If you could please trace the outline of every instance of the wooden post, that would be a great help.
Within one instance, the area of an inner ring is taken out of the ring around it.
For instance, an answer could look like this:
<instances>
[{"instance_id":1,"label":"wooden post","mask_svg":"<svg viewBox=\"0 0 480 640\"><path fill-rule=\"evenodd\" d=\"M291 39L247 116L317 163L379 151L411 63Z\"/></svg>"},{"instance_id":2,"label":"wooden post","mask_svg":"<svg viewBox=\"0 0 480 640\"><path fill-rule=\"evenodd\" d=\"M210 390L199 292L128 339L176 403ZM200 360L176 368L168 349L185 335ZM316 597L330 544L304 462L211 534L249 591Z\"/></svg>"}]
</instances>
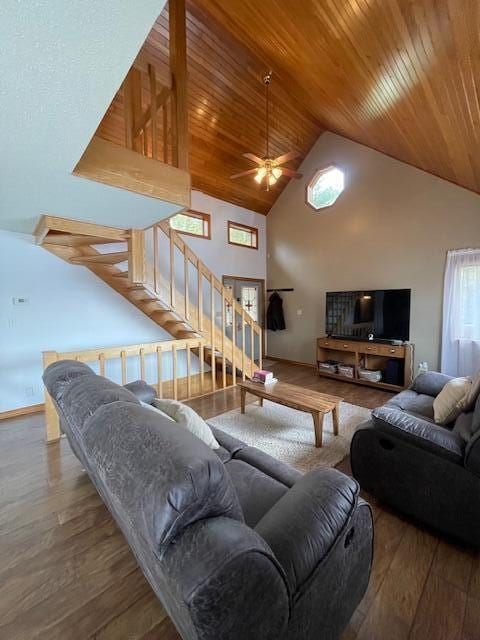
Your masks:
<instances>
[{"instance_id":1,"label":"wooden post","mask_svg":"<svg viewBox=\"0 0 480 640\"><path fill-rule=\"evenodd\" d=\"M226 384L226 364L225 345L226 323L226 315L225 306L226 302L225 297L225 289L226 288L222 287L221 299L222 309L222 335L221 339L222 359L222 384L224 389L227 385Z\"/></svg>"},{"instance_id":2,"label":"wooden post","mask_svg":"<svg viewBox=\"0 0 480 640\"><path fill-rule=\"evenodd\" d=\"M173 231L170 227L169 231L170 251L170 305L173 309L175 306L175 260L174 258L175 248L173 236Z\"/></svg>"},{"instance_id":3,"label":"wooden post","mask_svg":"<svg viewBox=\"0 0 480 640\"><path fill-rule=\"evenodd\" d=\"M212 385L212 391L216 391L216 370L215 347L215 293L214 276L212 272L210 276L211 296L211 361Z\"/></svg>"},{"instance_id":4,"label":"wooden post","mask_svg":"<svg viewBox=\"0 0 480 640\"><path fill-rule=\"evenodd\" d=\"M156 160L157 158L157 121L156 86L157 88L155 68L149 63L148 68L150 91L151 126L151 130L152 142L151 146L152 152L152 158ZM144 131L146 134L146 125Z\"/></svg>"},{"instance_id":5,"label":"wooden post","mask_svg":"<svg viewBox=\"0 0 480 640\"><path fill-rule=\"evenodd\" d=\"M124 99L125 121L125 141L126 147L135 151L142 153L142 142L140 136L135 134L136 127L142 111L141 98L141 74L139 70L135 68L131 68L124 82Z\"/></svg>"},{"instance_id":6,"label":"wooden post","mask_svg":"<svg viewBox=\"0 0 480 640\"><path fill-rule=\"evenodd\" d=\"M158 346L156 351L157 355L157 383L158 397L161 398L163 397L163 388L162 381L163 377L162 366L163 365L162 358L162 350L161 346Z\"/></svg>"},{"instance_id":7,"label":"wooden post","mask_svg":"<svg viewBox=\"0 0 480 640\"><path fill-rule=\"evenodd\" d=\"M45 388L45 413L46 435L46 442L49 444L58 441L61 437L59 418L52 400L47 390ZM53 351L43 352L43 366L45 371L47 366L58 360L57 352Z\"/></svg>"},{"instance_id":8,"label":"wooden post","mask_svg":"<svg viewBox=\"0 0 480 640\"><path fill-rule=\"evenodd\" d=\"M146 282L145 263L145 231L131 228L128 243L129 260L128 261L128 277L131 283L142 284Z\"/></svg>"},{"instance_id":9,"label":"wooden post","mask_svg":"<svg viewBox=\"0 0 480 640\"><path fill-rule=\"evenodd\" d=\"M188 115L187 92L187 66L186 43L186 19L185 0L169 0L169 34L170 66L173 78L174 112L172 125L175 124L175 139L173 147L173 164L181 169L188 170Z\"/></svg>"}]
</instances>

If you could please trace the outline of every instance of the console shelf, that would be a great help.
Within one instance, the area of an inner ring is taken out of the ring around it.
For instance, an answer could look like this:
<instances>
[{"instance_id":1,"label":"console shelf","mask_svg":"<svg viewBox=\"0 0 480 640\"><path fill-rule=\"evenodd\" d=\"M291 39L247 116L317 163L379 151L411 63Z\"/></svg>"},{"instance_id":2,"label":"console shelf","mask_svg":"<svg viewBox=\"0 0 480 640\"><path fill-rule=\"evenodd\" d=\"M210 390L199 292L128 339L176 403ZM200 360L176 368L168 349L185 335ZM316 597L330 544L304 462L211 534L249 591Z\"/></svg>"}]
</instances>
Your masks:
<instances>
[{"instance_id":1,"label":"console shelf","mask_svg":"<svg viewBox=\"0 0 480 640\"><path fill-rule=\"evenodd\" d=\"M334 360L354 367L354 377L352 378L341 374L318 371L320 376L391 391L396 392L408 387L412 381L412 362L413 344L399 346L367 341L364 342L325 337L317 338L316 355L317 361ZM365 368L385 370L388 360L393 358L401 361L403 369L401 384L391 384L384 382L372 382L358 377L358 369L362 364Z\"/></svg>"}]
</instances>

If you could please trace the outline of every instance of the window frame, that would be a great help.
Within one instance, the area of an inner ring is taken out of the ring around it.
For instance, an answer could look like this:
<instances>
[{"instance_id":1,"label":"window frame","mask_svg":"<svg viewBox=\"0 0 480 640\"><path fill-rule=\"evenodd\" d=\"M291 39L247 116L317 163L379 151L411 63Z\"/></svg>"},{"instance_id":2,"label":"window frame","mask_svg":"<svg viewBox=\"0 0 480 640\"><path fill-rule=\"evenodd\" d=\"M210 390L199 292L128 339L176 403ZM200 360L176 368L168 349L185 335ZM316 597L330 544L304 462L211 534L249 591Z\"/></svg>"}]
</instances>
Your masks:
<instances>
[{"instance_id":1,"label":"window frame","mask_svg":"<svg viewBox=\"0 0 480 640\"><path fill-rule=\"evenodd\" d=\"M182 215L187 216L194 218L201 219L205 226L207 222L208 234L197 234L190 232L177 229L169 223L171 228L178 233L183 235L187 235L195 238L211 240L211 214L190 209L183 211L179 212L171 216L169 220L171 220L178 215Z\"/></svg>"},{"instance_id":2,"label":"window frame","mask_svg":"<svg viewBox=\"0 0 480 640\"><path fill-rule=\"evenodd\" d=\"M323 167L316 169L310 179L306 184L305 189L305 204L315 211L317 212L326 209L328 209L334 206L345 191L347 187L346 182L346 172L344 168L335 164L330 164ZM344 181L344 185L342 190L333 203L325 206L317 207L309 201L309 190L312 189L312 184L317 180L319 175L326 172L331 169L335 169L340 171L343 175Z\"/></svg>"},{"instance_id":3,"label":"window frame","mask_svg":"<svg viewBox=\"0 0 480 640\"><path fill-rule=\"evenodd\" d=\"M249 226L244 224L229 220L227 228L227 236L228 244L239 247L258 250L259 240L259 232L258 228ZM250 232L255 239L255 245L248 245L236 242L230 239L230 231L232 228L237 230Z\"/></svg>"}]
</instances>

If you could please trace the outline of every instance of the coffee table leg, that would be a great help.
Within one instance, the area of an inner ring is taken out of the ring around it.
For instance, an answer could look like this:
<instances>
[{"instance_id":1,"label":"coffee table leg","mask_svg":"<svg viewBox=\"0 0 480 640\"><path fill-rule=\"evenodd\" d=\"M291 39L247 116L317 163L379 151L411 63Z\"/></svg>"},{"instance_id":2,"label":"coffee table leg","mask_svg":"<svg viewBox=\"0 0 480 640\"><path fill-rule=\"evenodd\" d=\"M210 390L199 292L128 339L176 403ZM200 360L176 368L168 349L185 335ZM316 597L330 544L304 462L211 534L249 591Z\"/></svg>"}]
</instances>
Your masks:
<instances>
[{"instance_id":1,"label":"coffee table leg","mask_svg":"<svg viewBox=\"0 0 480 640\"><path fill-rule=\"evenodd\" d=\"M339 404L337 404L334 408L332 412L333 422L333 429L334 435L338 435L339 433Z\"/></svg>"},{"instance_id":2,"label":"coffee table leg","mask_svg":"<svg viewBox=\"0 0 480 640\"><path fill-rule=\"evenodd\" d=\"M315 447L318 448L322 447L323 425L323 420L324 414L319 412L312 412L313 422L314 422L315 438Z\"/></svg>"},{"instance_id":3,"label":"coffee table leg","mask_svg":"<svg viewBox=\"0 0 480 640\"><path fill-rule=\"evenodd\" d=\"M263 400L264 400L263 398L259 398L259 403L260 407L263 407Z\"/></svg>"},{"instance_id":4,"label":"coffee table leg","mask_svg":"<svg viewBox=\"0 0 480 640\"><path fill-rule=\"evenodd\" d=\"M241 414L244 414L245 412L246 391L246 389L242 388L241 388Z\"/></svg>"}]
</instances>

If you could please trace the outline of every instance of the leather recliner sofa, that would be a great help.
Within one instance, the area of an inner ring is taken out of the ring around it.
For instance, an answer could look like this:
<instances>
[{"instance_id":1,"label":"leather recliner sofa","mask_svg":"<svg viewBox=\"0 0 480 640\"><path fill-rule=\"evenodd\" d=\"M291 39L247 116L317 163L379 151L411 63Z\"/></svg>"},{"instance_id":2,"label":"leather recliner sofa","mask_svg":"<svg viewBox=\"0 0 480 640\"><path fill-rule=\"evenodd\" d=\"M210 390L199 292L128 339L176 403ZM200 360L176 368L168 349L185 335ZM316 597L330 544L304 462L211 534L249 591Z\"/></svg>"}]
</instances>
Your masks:
<instances>
[{"instance_id":1,"label":"leather recliner sofa","mask_svg":"<svg viewBox=\"0 0 480 640\"><path fill-rule=\"evenodd\" d=\"M71 360L51 364L44 373L44 383L57 408L64 431L72 447L122 531L148 581L184 640L306 640L339 638L367 587L372 559L372 519L369 505L358 496L359 488L356 481L335 470L320 468L304 475L217 429L213 430L221 449L213 450L181 426L141 405L137 396L144 400L154 391L143 383L125 388L94 374L88 366Z\"/></svg>"},{"instance_id":2,"label":"leather recliner sofa","mask_svg":"<svg viewBox=\"0 0 480 640\"><path fill-rule=\"evenodd\" d=\"M371 419L360 426L353 437L351 445L351 465L354 476L368 493L426 524L475 546L480 546L480 396L471 412L461 414L452 425L442 426L434 423L433 401L451 377L440 373L429 372L417 376L411 388L396 395L382 407L373 410Z\"/></svg>"}]
</instances>

